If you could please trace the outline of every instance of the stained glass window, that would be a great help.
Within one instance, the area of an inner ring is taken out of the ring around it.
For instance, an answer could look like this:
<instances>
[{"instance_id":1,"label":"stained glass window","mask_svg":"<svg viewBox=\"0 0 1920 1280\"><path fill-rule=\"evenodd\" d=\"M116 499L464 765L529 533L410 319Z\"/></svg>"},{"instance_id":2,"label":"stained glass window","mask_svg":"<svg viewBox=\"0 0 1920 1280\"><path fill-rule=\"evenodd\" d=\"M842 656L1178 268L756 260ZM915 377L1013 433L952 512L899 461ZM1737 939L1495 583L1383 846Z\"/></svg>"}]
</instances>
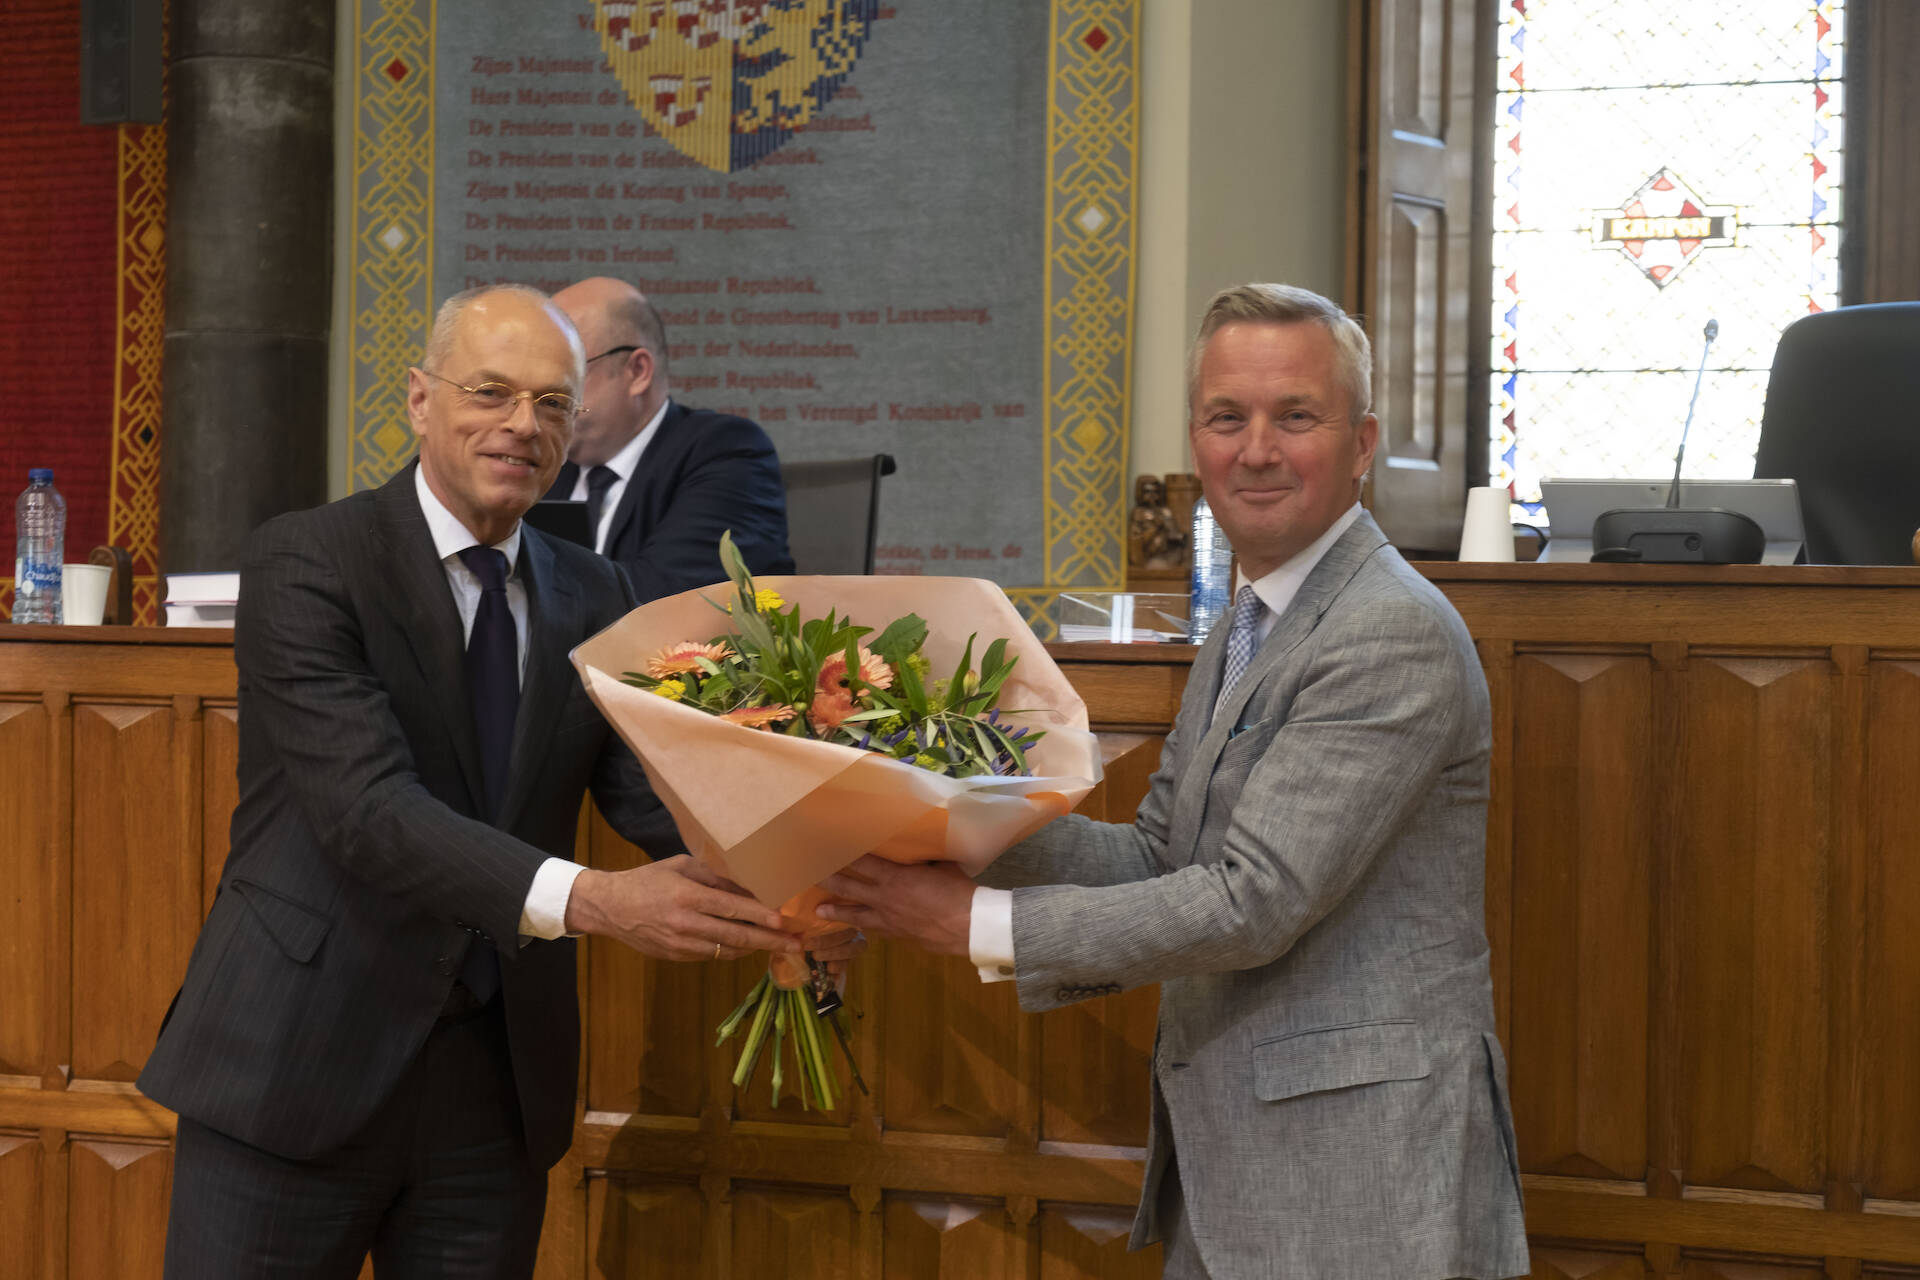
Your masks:
<instances>
[{"instance_id":1,"label":"stained glass window","mask_svg":"<svg viewBox=\"0 0 1920 1280\"><path fill-rule=\"evenodd\" d=\"M1500 0L1494 195L1490 483L1511 488L1515 519L1543 523L1538 482L1554 476L1660 478L1670 474L1709 318L1719 321L1686 451L1687 477L1750 477L1770 363L1781 329L1800 315L1837 306L1844 0L1745 0L1739 5L1650 0Z\"/></svg>"}]
</instances>

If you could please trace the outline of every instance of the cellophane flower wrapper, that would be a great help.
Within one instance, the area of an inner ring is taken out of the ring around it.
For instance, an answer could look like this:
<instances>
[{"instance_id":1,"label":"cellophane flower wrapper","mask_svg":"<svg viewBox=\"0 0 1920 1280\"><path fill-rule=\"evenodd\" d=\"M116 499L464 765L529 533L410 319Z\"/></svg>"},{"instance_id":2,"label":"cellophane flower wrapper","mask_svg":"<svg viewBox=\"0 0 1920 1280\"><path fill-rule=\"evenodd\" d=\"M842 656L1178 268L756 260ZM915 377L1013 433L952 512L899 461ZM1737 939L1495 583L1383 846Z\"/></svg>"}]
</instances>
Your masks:
<instances>
[{"instance_id":1,"label":"cellophane flower wrapper","mask_svg":"<svg viewBox=\"0 0 1920 1280\"><path fill-rule=\"evenodd\" d=\"M924 618L929 634L923 650L936 674L953 670L972 635L975 654L1000 637L1017 661L997 703L1003 719L1046 731L1027 754L1034 776L952 778L849 746L738 725L622 682L624 672L643 670L648 657L677 642L706 639L732 629L728 615L713 606L733 599L733 586L723 583L644 604L575 649L571 657L590 697L639 758L692 854L804 928L812 926L817 882L868 852L902 863L950 860L974 876L1004 850L1070 810L1103 776L1098 742L1088 730L1086 706L997 585L969 578L791 576L754 578L812 619L834 610L877 633L909 612Z\"/></svg>"}]
</instances>

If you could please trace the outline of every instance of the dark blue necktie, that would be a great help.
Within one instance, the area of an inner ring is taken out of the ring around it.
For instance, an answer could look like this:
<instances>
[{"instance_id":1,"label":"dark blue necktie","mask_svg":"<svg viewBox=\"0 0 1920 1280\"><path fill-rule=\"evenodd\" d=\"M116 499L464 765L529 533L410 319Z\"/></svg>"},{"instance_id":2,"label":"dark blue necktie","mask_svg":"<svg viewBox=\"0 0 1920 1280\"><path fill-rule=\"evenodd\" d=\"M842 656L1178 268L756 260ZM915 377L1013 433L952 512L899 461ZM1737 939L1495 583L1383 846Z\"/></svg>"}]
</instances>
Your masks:
<instances>
[{"instance_id":1,"label":"dark blue necktie","mask_svg":"<svg viewBox=\"0 0 1920 1280\"><path fill-rule=\"evenodd\" d=\"M607 492L619 478L619 474L611 468L603 465L595 465L588 473L588 495L586 501L590 537L594 540L594 546L598 548L600 523Z\"/></svg>"},{"instance_id":2,"label":"dark blue necktie","mask_svg":"<svg viewBox=\"0 0 1920 1280\"><path fill-rule=\"evenodd\" d=\"M482 814L489 821L497 820L507 786L514 726L520 697L518 648L515 624L506 596L507 559L501 551L475 545L459 552L461 560L480 582L482 589L469 638L466 656L466 676L483 776ZM481 1002L489 1000L499 984L498 959L493 947L476 937L462 965L461 979Z\"/></svg>"}]
</instances>

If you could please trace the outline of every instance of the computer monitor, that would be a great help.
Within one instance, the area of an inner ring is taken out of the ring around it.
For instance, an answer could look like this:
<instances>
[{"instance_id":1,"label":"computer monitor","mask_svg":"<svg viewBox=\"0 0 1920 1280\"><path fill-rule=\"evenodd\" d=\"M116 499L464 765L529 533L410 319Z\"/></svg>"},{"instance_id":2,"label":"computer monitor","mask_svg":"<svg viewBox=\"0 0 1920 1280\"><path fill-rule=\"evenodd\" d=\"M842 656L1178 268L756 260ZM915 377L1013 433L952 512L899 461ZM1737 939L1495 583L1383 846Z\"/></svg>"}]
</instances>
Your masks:
<instances>
[{"instance_id":1,"label":"computer monitor","mask_svg":"<svg viewBox=\"0 0 1920 1280\"><path fill-rule=\"evenodd\" d=\"M1671 481L1661 480L1552 478L1541 481L1542 497L1550 520L1550 536L1540 560L1558 563L1590 561L1593 552L1592 531L1595 519L1607 510L1664 507ZM1792 564L1798 562L1805 537L1796 485L1792 479L1681 480L1679 506L1686 508L1719 508L1747 515L1759 524L1767 541L1761 564Z\"/></svg>"},{"instance_id":2,"label":"computer monitor","mask_svg":"<svg viewBox=\"0 0 1920 1280\"><path fill-rule=\"evenodd\" d=\"M594 545L594 532L589 526L586 501L543 499L528 510L524 517L526 523L546 534L592 549Z\"/></svg>"}]
</instances>

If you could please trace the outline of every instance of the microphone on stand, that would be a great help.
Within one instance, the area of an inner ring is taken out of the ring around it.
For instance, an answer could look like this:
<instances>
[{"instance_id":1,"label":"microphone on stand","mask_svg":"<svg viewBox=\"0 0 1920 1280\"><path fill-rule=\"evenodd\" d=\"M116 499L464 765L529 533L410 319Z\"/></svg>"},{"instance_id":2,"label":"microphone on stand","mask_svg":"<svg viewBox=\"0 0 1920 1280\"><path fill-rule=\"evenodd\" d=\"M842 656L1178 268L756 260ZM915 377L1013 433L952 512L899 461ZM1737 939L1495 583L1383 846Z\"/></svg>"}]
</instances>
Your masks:
<instances>
[{"instance_id":1,"label":"microphone on stand","mask_svg":"<svg viewBox=\"0 0 1920 1280\"><path fill-rule=\"evenodd\" d=\"M1592 529L1593 561L1657 563L1759 563L1765 550L1765 535L1760 525L1748 515L1720 508L1681 508L1680 483L1686 441L1704 377L1705 364L1719 329L1716 319L1708 319L1703 331L1705 342L1675 461L1674 474L1664 508L1618 508L1600 513Z\"/></svg>"},{"instance_id":2,"label":"microphone on stand","mask_svg":"<svg viewBox=\"0 0 1920 1280\"><path fill-rule=\"evenodd\" d=\"M1712 345L1718 334L1717 319L1709 318L1703 331L1705 341L1695 385L1688 409L1679 446L1677 450L1673 477L1665 507L1676 510L1679 506L1680 480L1685 447L1704 375L1704 368Z\"/></svg>"}]
</instances>

